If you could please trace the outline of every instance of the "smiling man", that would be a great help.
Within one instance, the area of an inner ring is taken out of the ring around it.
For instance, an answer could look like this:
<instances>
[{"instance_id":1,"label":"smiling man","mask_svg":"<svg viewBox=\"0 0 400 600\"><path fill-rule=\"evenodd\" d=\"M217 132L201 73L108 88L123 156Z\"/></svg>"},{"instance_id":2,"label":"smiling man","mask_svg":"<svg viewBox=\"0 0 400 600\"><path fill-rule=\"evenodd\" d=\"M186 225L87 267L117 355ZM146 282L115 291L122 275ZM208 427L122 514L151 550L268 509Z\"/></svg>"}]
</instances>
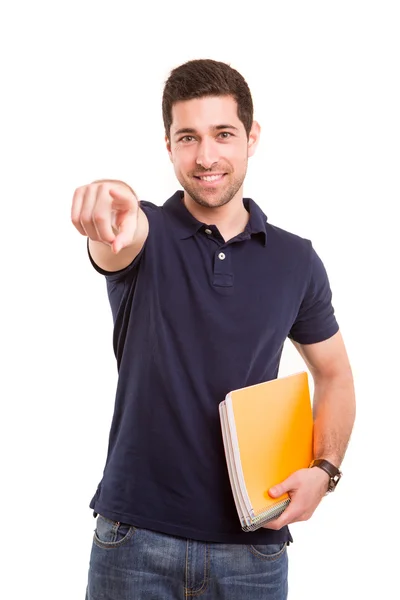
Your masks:
<instances>
[{"instance_id":1,"label":"smiling man","mask_svg":"<svg viewBox=\"0 0 400 600\"><path fill-rule=\"evenodd\" d=\"M125 182L105 180L77 188L73 198L72 221L81 234L87 236L89 256L94 268L105 276L114 323L114 347L118 368L118 383L104 474L90 505L97 519L91 554L87 600L175 599L199 596L205 599L285 600L288 592L288 545L292 540L288 525L310 517L326 493L334 489L354 422L355 408L352 372L331 302L332 296L326 270L310 241L268 223L266 216L253 199L242 197L249 156L254 155L261 129L253 118L252 96L243 77L227 64L211 60L193 60L173 70L165 85L162 106L167 149L181 188L161 206L139 199ZM314 467L300 470L268 492L274 497L288 491L292 502L281 516L253 533L241 530L230 486L225 459L218 408L228 391L276 378L285 339L291 339L314 378Z\"/></svg>"},{"instance_id":2,"label":"smiling man","mask_svg":"<svg viewBox=\"0 0 400 600\"><path fill-rule=\"evenodd\" d=\"M246 174L248 158L254 151L260 128L256 122L252 123L249 139L243 124L238 118L236 101L230 96L206 97L177 103L172 106L172 120L170 136L167 137L167 147L174 165L177 178L191 200L206 208L222 206L233 200L242 204L240 192ZM191 123L191 127L180 126L185 123Z\"/></svg>"}]
</instances>

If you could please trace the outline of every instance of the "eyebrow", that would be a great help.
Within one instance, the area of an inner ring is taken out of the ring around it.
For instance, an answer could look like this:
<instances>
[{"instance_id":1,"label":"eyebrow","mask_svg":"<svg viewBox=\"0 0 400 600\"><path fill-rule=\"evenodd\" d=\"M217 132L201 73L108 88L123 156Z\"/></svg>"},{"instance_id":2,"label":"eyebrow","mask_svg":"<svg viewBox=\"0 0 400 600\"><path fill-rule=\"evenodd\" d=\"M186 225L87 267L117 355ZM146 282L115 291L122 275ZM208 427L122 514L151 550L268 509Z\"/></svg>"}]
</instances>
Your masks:
<instances>
[{"instance_id":1,"label":"eyebrow","mask_svg":"<svg viewBox=\"0 0 400 600\"><path fill-rule=\"evenodd\" d=\"M222 124L218 125L212 126L209 128L215 131L230 129L237 131L239 131L240 130L236 127L228 124ZM174 134L174 136L176 136L182 134L193 134L197 133L195 129L193 128L182 128L177 130Z\"/></svg>"}]
</instances>

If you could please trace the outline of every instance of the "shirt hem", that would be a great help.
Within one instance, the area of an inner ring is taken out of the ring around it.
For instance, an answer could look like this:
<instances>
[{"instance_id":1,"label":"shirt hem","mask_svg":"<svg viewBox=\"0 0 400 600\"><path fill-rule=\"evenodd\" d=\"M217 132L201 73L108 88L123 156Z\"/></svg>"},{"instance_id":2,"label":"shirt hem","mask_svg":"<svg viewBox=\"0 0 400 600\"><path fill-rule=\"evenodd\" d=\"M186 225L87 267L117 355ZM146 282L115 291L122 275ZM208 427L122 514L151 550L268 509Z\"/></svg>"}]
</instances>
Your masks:
<instances>
[{"instance_id":1,"label":"shirt hem","mask_svg":"<svg viewBox=\"0 0 400 600\"><path fill-rule=\"evenodd\" d=\"M146 518L136 515L131 515L113 512L106 509L97 503L90 506L96 514L100 514L109 519L141 528L156 531L164 534L205 542L209 542L235 544L259 544L292 543L293 539L288 528L285 527L278 531L264 529L264 532L257 530L253 532L231 533L201 531L173 524ZM256 539L261 537L265 539Z\"/></svg>"}]
</instances>

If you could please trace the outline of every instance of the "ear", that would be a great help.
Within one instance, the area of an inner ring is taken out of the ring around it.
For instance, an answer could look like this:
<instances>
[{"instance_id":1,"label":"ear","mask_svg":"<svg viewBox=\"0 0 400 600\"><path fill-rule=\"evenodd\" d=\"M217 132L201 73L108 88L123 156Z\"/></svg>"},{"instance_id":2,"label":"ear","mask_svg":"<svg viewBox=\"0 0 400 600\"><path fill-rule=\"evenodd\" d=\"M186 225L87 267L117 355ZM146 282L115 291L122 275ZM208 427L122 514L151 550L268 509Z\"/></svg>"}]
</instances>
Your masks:
<instances>
[{"instance_id":1,"label":"ear","mask_svg":"<svg viewBox=\"0 0 400 600\"><path fill-rule=\"evenodd\" d=\"M170 161L173 162L171 146L171 143L168 137L169 136L165 136L165 140L167 151L169 155Z\"/></svg>"},{"instance_id":2,"label":"ear","mask_svg":"<svg viewBox=\"0 0 400 600\"><path fill-rule=\"evenodd\" d=\"M259 141L261 131L261 127L259 123L258 122L254 120L250 131L248 142L248 157L250 157L254 154Z\"/></svg>"}]
</instances>

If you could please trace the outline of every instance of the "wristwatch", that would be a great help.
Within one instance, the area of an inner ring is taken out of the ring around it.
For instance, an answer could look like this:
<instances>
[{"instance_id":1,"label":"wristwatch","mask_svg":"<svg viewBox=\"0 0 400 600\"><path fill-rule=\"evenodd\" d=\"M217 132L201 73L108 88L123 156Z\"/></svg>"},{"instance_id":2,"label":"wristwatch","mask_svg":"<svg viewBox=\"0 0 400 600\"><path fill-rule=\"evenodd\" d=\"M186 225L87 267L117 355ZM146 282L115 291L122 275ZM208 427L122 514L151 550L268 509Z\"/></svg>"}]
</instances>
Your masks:
<instances>
[{"instance_id":1,"label":"wristwatch","mask_svg":"<svg viewBox=\"0 0 400 600\"><path fill-rule=\"evenodd\" d=\"M318 467L325 471L330 477L327 493L333 492L342 476L342 472L330 462L324 459L316 459L311 462L309 466L310 468L314 467Z\"/></svg>"}]
</instances>

